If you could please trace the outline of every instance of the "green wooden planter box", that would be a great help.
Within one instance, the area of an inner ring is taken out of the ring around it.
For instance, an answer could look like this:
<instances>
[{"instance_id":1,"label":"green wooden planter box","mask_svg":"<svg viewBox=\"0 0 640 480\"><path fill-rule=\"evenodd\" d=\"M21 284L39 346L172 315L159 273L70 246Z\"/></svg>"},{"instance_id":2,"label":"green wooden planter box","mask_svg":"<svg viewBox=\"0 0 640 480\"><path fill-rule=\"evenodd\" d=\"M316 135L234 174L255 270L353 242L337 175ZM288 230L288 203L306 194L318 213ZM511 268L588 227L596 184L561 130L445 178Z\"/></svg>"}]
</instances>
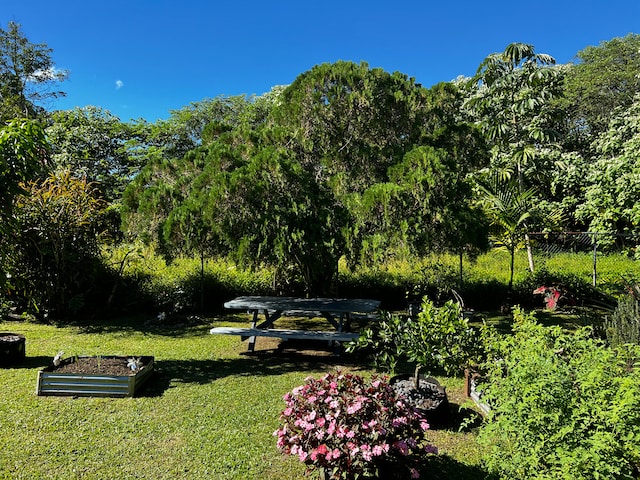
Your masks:
<instances>
[{"instance_id":1,"label":"green wooden planter box","mask_svg":"<svg viewBox=\"0 0 640 480\"><path fill-rule=\"evenodd\" d=\"M143 367L137 372L126 376L91 374L58 373L52 365L38 372L36 394L40 395L61 396L119 397L132 397L138 392L143 383L147 381L153 371L154 363L154 357L150 356L141 357Z\"/></svg>"}]
</instances>

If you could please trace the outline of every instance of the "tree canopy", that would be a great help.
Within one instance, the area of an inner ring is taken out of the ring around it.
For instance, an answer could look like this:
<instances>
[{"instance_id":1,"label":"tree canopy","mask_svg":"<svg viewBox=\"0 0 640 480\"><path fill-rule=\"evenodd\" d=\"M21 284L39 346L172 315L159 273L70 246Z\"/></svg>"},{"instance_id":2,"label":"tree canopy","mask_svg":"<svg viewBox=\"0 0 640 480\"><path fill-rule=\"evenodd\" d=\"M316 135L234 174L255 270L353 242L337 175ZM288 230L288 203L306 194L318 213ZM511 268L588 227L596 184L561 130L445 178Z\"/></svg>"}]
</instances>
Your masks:
<instances>
[{"instance_id":1,"label":"tree canopy","mask_svg":"<svg viewBox=\"0 0 640 480\"><path fill-rule=\"evenodd\" d=\"M6 30L0 28L0 120L6 120L16 118L34 118L40 116L46 112L43 102L50 98L54 98L65 95L60 91L51 90L50 87L67 78L67 72L56 68L51 57L52 49L45 44L32 44L22 33L20 24L10 21Z\"/></svg>"},{"instance_id":2,"label":"tree canopy","mask_svg":"<svg viewBox=\"0 0 640 480\"><path fill-rule=\"evenodd\" d=\"M42 192L68 199L71 189L96 201L94 218L105 224L104 206L128 236L152 244L169 259L181 255L226 255L247 266L275 266L276 284L297 278L309 295L334 294L337 268L342 259L349 268L440 251L474 254L489 246L489 239L506 246L513 255L530 228L551 228L544 219L560 219L562 228L637 233L640 215L636 206L638 149L639 37L634 34L580 50L576 64L556 65L552 55L537 53L533 45L516 42L482 60L474 77L424 87L402 72L389 72L361 63L341 61L313 66L286 86L276 86L262 96L220 96L196 101L151 124L142 119L125 123L98 105L47 113L45 100L62 94L48 89L67 75L55 67L46 44L31 44L12 21L6 30L0 30L0 174L1 227L7 229L19 196L23 224L40 220L24 196L30 190L34 202ZM99 230L92 218L87 243ZM52 231L65 229L46 217ZM49 168L56 180L41 181ZM58 184L67 180L74 183L65 191ZM5 235L3 251L13 248ZM27 238L36 245L39 236Z\"/></svg>"}]
</instances>

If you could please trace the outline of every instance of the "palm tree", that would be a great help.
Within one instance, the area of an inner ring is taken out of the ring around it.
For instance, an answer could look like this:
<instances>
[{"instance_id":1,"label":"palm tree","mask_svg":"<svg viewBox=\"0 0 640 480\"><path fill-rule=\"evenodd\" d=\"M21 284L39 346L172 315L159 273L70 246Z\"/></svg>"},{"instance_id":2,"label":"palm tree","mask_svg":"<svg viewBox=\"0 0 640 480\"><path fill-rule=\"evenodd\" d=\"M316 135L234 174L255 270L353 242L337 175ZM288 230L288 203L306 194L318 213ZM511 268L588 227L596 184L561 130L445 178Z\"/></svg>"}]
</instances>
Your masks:
<instances>
[{"instance_id":1,"label":"palm tree","mask_svg":"<svg viewBox=\"0 0 640 480\"><path fill-rule=\"evenodd\" d=\"M523 245L527 234L526 223L532 216L533 199L536 191L532 188L523 191L517 180L496 174L486 181L478 180L477 187L481 197L480 201L490 221L490 236L496 245L507 249L510 254L510 268L509 291L511 291L513 285L515 252Z\"/></svg>"}]
</instances>

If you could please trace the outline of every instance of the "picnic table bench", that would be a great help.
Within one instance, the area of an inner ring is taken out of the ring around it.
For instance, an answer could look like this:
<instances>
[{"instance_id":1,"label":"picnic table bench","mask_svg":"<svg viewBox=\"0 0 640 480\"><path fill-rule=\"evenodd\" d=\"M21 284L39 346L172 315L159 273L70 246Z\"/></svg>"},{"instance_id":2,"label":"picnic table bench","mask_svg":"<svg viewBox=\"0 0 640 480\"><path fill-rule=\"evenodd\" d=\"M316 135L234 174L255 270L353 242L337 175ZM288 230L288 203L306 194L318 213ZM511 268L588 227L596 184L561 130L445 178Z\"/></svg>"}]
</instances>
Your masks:
<instances>
[{"instance_id":1,"label":"picnic table bench","mask_svg":"<svg viewBox=\"0 0 640 480\"><path fill-rule=\"evenodd\" d=\"M275 337L286 341L292 339L315 340L324 340L332 342L346 342L358 338L359 334L348 331L352 315L366 315L376 311L379 306L380 301L369 299L342 299L320 298L277 297L267 296L243 296L224 303L225 308L248 311L253 314L251 328L217 327L211 329L209 333L214 334L239 335L242 340L249 340L248 351L254 351L256 337ZM273 328L274 322L283 316L292 317L306 316L311 317L323 317L336 329L332 331L319 331ZM260 314L264 315L265 320L259 324Z\"/></svg>"}]
</instances>

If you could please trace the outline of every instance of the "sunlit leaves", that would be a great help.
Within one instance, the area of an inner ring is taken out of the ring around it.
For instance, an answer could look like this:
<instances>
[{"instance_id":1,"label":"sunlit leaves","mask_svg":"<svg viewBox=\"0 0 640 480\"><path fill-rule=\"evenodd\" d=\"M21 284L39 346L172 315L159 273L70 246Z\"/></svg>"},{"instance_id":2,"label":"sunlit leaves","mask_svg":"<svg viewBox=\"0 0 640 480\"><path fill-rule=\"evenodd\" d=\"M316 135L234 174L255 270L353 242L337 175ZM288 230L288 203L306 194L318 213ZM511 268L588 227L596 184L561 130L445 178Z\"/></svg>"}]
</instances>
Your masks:
<instances>
[{"instance_id":1,"label":"sunlit leaves","mask_svg":"<svg viewBox=\"0 0 640 480\"><path fill-rule=\"evenodd\" d=\"M494 152L499 153L503 152L512 157L512 165L522 180L524 167L535 158L537 149L555 137L549 101L560 93L559 84L561 70L554 67L555 61L551 56L544 54L536 54L532 45L519 43L515 43L507 46L504 52L491 54L482 62L472 82L478 88L465 105L478 116L487 137L499 148Z\"/></svg>"},{"instance_id":2,"label":"sunlit leaves","mask_svg":"<svg viewBox=\"0 0 640 480\"><path fill-rule=\"evenodd\" d=\"M51 85L65 79L67 75L66 71L55 68L51 57L52 49L45 44L34 44L29 42L22 32L19 24L9 21L6 31L0 27L0 120L25 117L34 118L43 114L44 110L39 104L45 99L64 96L63 92L50 90Z\"/></svg>"},{"instance_id":3,"label":"sunlit leaves","mask_svg":"<svg viewBox=\"0 0 640 480\"><path fill-rule=\"evenodd\" d=\"M94 186L85 180L74 178L69 171L53 174L42 181L33 181L24 186L25 194L17 198L14 211L17 225L14 252L9 266L18 289L43 312L48 310L59 317L70 312L72 297L90 289L91 275L95 274L94 263L98 253L98 245L102 215L105 205Z\"/></svg>"},{"instance_id":4,"label":"sunlit leaves","mask_svg":"<svg viewBox=\"0 0 640 480\"><path fill-rule=\"evenodd\" d=\"M44 170L49 152L49 145L45 137L43 128L37 123L27 120L13 120L0 129L0 222L6 213L10 212L12 199L15 195L24 191L19 182L28 181Z\"/></svg>"}]
</instances>

